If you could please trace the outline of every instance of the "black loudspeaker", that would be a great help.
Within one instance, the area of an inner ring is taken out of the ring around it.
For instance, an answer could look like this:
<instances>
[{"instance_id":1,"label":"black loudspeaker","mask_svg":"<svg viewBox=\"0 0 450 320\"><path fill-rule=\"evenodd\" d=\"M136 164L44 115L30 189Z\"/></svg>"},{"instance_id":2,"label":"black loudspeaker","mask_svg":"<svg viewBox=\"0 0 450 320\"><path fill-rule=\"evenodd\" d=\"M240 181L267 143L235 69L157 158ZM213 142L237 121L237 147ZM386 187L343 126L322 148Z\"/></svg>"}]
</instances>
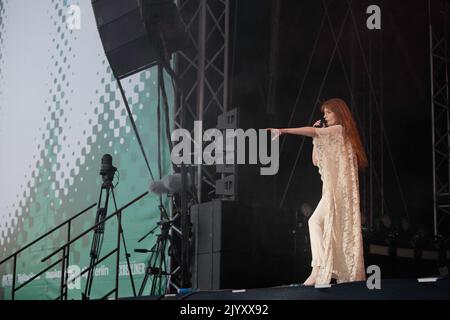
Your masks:
<instances>
[{"instance_id":1,"label":"black loudspeaker","mask_svg":"<svg viewBox=\"0 0 450 320\"><path fill-rule=\"evenodd\" d=\"M253 108L234 108L218 116L217 123L217 129L221 130L224 138L225 150L225 157L233 159L233 152L229 152L232 148L228 147L235 145L235 153L238 152L237 142L238 138L227 137L226 132L228 130L242 129L249 136L253 135L249 130L253 131L258 142L255 144L250 143L249 139L245 137L245 153L246 159L245 164L237 164L236 154L234 156L235 160L234 164L218 164L216 166L216 173L221 174L220 178L215 181L215 190L218 197L228 200L236 201L242 204L253 206L272 206L276 205L275 200L276 195L275 190L274 176L265 176L261 175L261 170L264 166L259 163L259 159L261 144L259 138L259 130L266 127L263 115L258 115L258 111ZM256 151L256 164L250 164L250 149ZM267 140L270 141L270 133Z\"/></svg>"},{"instance_id":2,"label":"black loudspeaker","mask_svg":"<svg viewBox=\"0 0 450 320\"><path fill-rule=\"evenodd\" d=\"M235 164L216 164L216 173L224 174L221 178L216 181L216 195L228 200L239 201L248 200L251 198L249 194L256 188L250 184L258 178L259 173L259 165L241 164L237 164L236 154L234 156ZM225 139L225 147L226 151L225 158L233 158L232 152L229 152L231 146L238 142L236 138L228 139L225 133L227 129L241 129L245 131L249 129L253 129L257 132L259 127L253 112L244 108L235 108L224 113L218 116L217 123L217 129L221 130ZM249 143L246 139L245 151L248 153L249 149ZM247 153L246 157L249 158Z\"/></svg>"},{"instance_id":3,"label":"black loudspeaker","mask_svg":"<svg viewBox=\"0 0 450 320\"><path fill-rule=\"evenodd\" d=\"M298 270L293 270L295 258L291 253L290 236L290 230L293 225L291 217L280 209L266 208L257 208L232 201L215 200L191 206L190 213L193 230L192 234L190 267L192 287L204 290L253 288L277 285L292 282Z\"/></svg>"},{"instance_id":4,"label":"black loudspeaker","mask_svg":"<svg viewBox=\"0 0 450 320\"><path fill-rule=\"evenodd\" d=\"M251 224L251 215L242 207L233 202L215 200L203 203L191 207L191 220L193 227L193 235L191 263L192 286L204 290L228 288L247 287L251 286L251 277L248 269L251 265L252 251L253 246L251 242L253 238Z\"/></svg>"},{"instance_id":5,"label":"black loudspeaker","mask_svg":"<svg viewBox=\"0 0 450 320\"><path fill-rule=\"evenodd\" d=\"M182 48L186 37L176 5L172 1L164 0L92 0L93 9L101 40L107 57L115 77L121 79L157 64L162 59L167 60L172 53Z\"/></svg>"}]
</instances>

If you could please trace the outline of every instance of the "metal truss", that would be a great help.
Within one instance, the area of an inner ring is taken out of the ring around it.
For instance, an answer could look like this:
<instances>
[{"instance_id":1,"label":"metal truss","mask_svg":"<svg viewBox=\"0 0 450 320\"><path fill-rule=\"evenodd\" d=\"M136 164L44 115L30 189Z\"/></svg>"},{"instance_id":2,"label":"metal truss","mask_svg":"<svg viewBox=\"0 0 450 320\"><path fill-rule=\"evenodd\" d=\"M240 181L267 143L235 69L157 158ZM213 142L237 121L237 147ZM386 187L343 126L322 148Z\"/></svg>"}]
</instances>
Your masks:
<instances>
[{"instance_id":1,"label":"metal truss","mask_svg":"<svg viewBox=\"0 0 450 320\"><path fill-rule=\"evenodd\" d=\"M449 237L450 233L449 227L450 203L450 97L449 93L450 39L449 27L450 5L449 1L440 1L435 8L429 7L430 12L429 27L429 42L431 89L432 140L433 170L433 198L434 220L434 235ZM435 9L438 13L432 19L432 10Z\"/></svg>"},{"instance_id":2,"label":"metal truss","mask_svg":"<svg viewBox=\"0 0 450 320\"><path fill-rule=\"evenodd\" d=\"M175 97L173 122L175 126L171 129L185 129L189 130L191 138L195 140L194 133L194 121L201 121L203 131L216 127L218 116L227 111L228 107L228 86L229 36L230 4L229 0L177 0L177 7L188 38L183 49L177 52L174 60L177 91ZM167 284L167 292L190 286L189 262L190 248L190 234L189 203L186 197L181 196L176 202L177 210L171 210L172 214L177 211L182 212L180 226L181 239L178 248L173 248L170 260L170 278ZM209 195L215 192L215 166L205 167L201 163L189 168L180 167L180 171L188 170L195 183L196 195L195 203L199 203L209 200L205 195ZM198 139L202 141L201 135Z\"/></svg>"},{"instance_id":3,"label":"metal truss","mask_svg":"<svg viewBox=\"0 0 450 320\"><path fill-rule=\"evenodd\" d=\"M175 128L182 128L189 129L192 133L194 121L202 121L203 130L216 127L218 116L228 110L228 94L229 20L230 5L228 0L179 0L178 4L181 17L185 25L189 40L188 46L177 54L176 70L182 85L182 96L174 111ZM198 201L203 203L203 196L212 192L203 192L204 186L208 189L215 188L215 166L208 167L198 164L196 168L196 184ZM182 119L184 111L184 122Z\"/></svg>"}]
</instances>

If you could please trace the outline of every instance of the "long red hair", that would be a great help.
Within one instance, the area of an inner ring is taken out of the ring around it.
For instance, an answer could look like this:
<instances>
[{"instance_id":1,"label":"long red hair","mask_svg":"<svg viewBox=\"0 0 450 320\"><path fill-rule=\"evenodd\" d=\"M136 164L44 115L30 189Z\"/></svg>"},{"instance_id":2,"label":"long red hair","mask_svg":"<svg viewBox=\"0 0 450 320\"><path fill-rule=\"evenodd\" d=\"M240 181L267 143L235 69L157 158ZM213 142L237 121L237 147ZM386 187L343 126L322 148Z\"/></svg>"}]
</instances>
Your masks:
<instances>
[{"instance_id":1,"label":"long red hair","mask_svg":"<svg viewBox=\"0 0 450 320\"><path fill-rule=\"evenodd\" d=\"M357 162L359 170L363 170L368 166L368 162L366 154L362 143L360 137L356 124L352 115L345 101L339 98L332 98L322 103L321 110L323 113L326 108L333 112L336 116L337 123L343 126L345 130L347 137L351 143L357 158Z\"/></svg>"}]
</instances>

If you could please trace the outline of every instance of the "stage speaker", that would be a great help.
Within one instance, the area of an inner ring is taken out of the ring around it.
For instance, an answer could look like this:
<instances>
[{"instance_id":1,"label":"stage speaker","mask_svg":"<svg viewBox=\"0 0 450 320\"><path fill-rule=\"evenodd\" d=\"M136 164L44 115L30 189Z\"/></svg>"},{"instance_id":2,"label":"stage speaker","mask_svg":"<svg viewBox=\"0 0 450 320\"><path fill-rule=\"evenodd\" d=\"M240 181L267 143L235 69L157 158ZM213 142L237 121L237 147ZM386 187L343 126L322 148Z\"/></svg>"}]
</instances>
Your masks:
<instances>
[{"instance_id":1,"label":"stage speaker","mask_svg":"<svg viewBox=\"0 0 450 320\"><path fill-rule=\"evenodd\" d=\"M259 158L261 146L261 141L259 138L259 130L265 127L262 115L256 116L257 111L253 108L234 108L218 116L217 123L217 129L221 130L225 140L225 164L216 164L216 173L221 175L215 182L215 194L222 199L234 201L252 206L275 206L274 176L265 176L261 175L261 168L263 167L259 162ZM244 138L238 138L231 135L227 135L227 131L235 131L240 128L244 133ZM245 164L237 164L237 152L245 152ZM270 134L266 140L270 142ZM238 144L244 148L239 148ZM253 163L255 159L257 163Z\"/></svg>"},{"instance_id":2,"label":"stage speaker","mask_svg":"<svg viewBox=\"0 0 450 320\"><path fill-rule=\"evenodd\" d=\"M119 79L129 76L157 64L161 59L168 60L170 55L184 46L186 37L184 30L176 5L171 0L92 0L92 4L97 26L104 49L114 75Z\"/></svg>"},{"instance_id":3,"label":"stage speaker","mask_svg":"<svg viewBox=\"0 0 450 320\"><path fill-rule=\"evenodd\" d=\"M221 130L225 139L225 154L226 164L216 164L216 173L222 174L222 177L216 181L216 195L223 199L235 201L241 201L250 199L249 193L256 188L250 184L257 179L259 167L258 165L244 164L237 164L236 150L237 138L227 136L225 131L232 130L241 129L245 131L249 129L254 129L258 127L255 117L251 110L243 108L234 108L218 116L217 123L217 129ZM246 158L248 158L249 145L249 141L245 140L245 144ZM232 159L234 163L229 163Z\"/></svg>"},{"instance_id":4,"label":"stage speaker","mask_svg":"<svg viewBox=\"0 0 450 320\"><path fill-rule=\"evenodd\" d=\"M192 228L190 268L192 287L205 290L251 288L276 285L289 282L293 277L293 273L298 271L291 268L294 264L295 257L290 254L289 243L290 236L289 231L292 227L292 222L289 215L279 209L273 208L262 208L252 207L235 201L215 200L191 206L190 213Z\"/></svg>"},{"instance_id":5,"label":"stage speaker","mask_svg":"<svg viewBox=\"0 0 450 320\"><path fill-rule=\"evenodd\" d=\"M230 201L215 200L191 206L191 222L193 226L193 234L191 262L192 283L193 287L205 290L242 287L249 287L251 283L250 271L252 251L253 231L251 225L251 212L246 212L245 208Z\"/></svg>"}]
</instances>

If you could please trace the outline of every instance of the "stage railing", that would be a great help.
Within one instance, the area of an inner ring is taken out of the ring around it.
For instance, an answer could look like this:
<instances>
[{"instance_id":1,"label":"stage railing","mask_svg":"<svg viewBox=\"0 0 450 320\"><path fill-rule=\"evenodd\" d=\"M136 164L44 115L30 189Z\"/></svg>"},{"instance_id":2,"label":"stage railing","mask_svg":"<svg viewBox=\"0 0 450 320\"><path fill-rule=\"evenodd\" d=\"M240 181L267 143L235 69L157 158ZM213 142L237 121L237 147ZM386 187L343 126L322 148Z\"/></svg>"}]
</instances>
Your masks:
<instances>
[{"instance_id":1,"label":"stage railing","mask_svg":"<svg viewBox=\"0 0 450 320\"><path fill-rule=\"evenodd\" d=\"M117 242L117 246L112 250L101 258L93 265L70 279L70 281L74 281L90 270L94 268L100 263L115 253L117 254L116 265L116 275L115 288L105 295L102 299L107 297L114 293L117 300L118 296L119 261L120 251L120 234L122 227L121 219L123 210L124 210L148 194L149 192L147 191L126 204L91 227L72 239L70 235L71 229L72 221L95 207L97 203L91 205L46 233L4 259L0 261L0 266L13 258L13 273L12 280L11 299L15 301L16 292L30 283L41 275L57 265L61 263L61 271L60 294L55 300L67 300L68 293L67 289L68 283L68 272L70 248L72 244L107 221L116 216L118 217ZM50 254L41 259L41 262L44 262L62 251L62 257L20 285L16 287L17 264L18 256L22 252L36 243L47 237L54 232L62 228L67 225L67 239L66 243Z\"/></svg>"}]
</instances>

